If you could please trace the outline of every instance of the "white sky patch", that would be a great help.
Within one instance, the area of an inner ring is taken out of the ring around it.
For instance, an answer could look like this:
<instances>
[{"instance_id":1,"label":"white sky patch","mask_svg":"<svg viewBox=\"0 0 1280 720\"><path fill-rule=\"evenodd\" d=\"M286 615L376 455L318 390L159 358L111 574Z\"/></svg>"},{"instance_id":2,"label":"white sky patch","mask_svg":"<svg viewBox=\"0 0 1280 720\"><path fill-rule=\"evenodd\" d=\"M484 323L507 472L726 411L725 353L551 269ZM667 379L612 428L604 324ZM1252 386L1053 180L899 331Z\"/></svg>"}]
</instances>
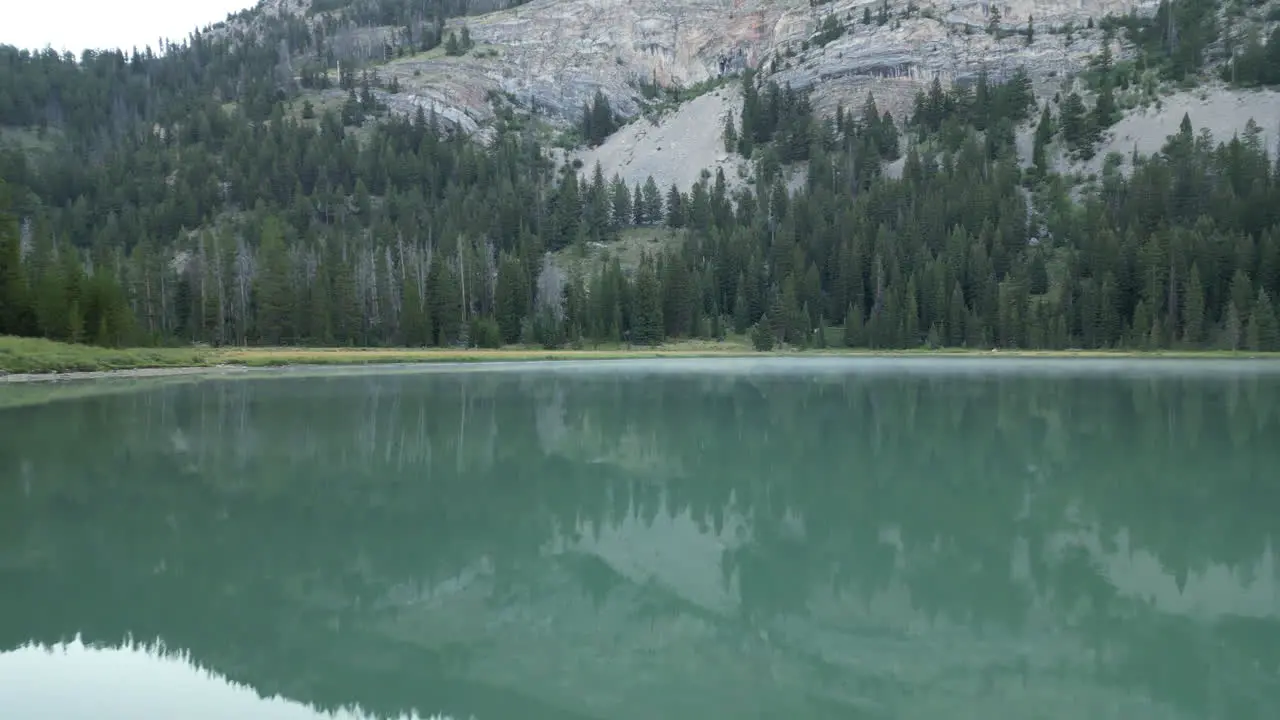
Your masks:
<instances>
[{"instance_id":1,"label":"white sky patch","mask_svg":"<svg viewBox=\"0 0 1280 720\"><path fill-rule=\"evenodd\" d=\"M5 3L4 21L0 23L0 43L35 50L48 46L60 52L69 51L78 55L86 48L131 50L135 46L140 50L149 45L155 50L159 48L161 37L179 43L194 30L225 19L227 15L255 5L255 0L82 0L17 0Z\"/></svg>"}]
</instances>

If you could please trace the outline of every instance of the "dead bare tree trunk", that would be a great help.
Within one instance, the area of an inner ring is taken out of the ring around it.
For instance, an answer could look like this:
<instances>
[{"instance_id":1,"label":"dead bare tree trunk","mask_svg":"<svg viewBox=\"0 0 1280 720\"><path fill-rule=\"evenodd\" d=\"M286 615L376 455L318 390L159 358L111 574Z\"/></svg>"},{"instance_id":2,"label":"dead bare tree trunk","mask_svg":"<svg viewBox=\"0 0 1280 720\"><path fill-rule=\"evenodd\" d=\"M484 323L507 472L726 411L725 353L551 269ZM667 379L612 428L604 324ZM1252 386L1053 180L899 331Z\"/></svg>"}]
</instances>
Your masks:
<instances>
[{"instance_id":1,"label":"dead bare tree trunk","mask_svg":"<svg viewBox=\"0 0 1280 720\"><path fill-rule=\"evenodd\" d=\"M254 273L254 264L251 252L247 245L242 237L238 237L235 261L235 272L236 294L234 307L237 343L243 346L247 344L248 326L249 321L252 285Z\"/></svg>"},{"instance_id":2,"label":"dead bare tree trunk","mask_svg":"<svg viewBox=\"0 0 1280 720\"><path fill-rule=\"evenodd\" d=\"M204 233L199 236L197 250L199 277L200 284L198 289L199 295L198 301L199 307L199 326L203 332L208 332L209 329L205 327L207 320L207 291L206 272L207 264Z\"/></svg>"},{"instance_id":3,"label":"dead bare tree trunk","mask_svg":"<svg viewBox=\"0 0 1280 720\"><path fill-rule=\"evenodd\" d=\"M396 276L396 266L391 246L387 244L384 248L383 256L386 280L383 286L384 304L386 308L388 329L387 334L387 340L391 340L399 337L402 330L402 294L403 282L398 284L393 281Z\"/></svg>"},{"instance_id":4,"label":"dead bare tree trunk","mask_svg":"<svg viewBox=\"0 0 1280 720\"><path fill-rule=\"evenodd\" d=\"M168 337L171 326L169 319L169 314L168 291L166 281L166 275L169 268L169 263L161 256L158 268L160 287L160 325L162 335Z\"/></svg>"},{"instance_id":5,"label":"dead bare tree trunk","mask_svg":"<svg viewBox=\"0 0 1280 720\"><path fill-rule=\"evenodd\" d=\"M470 306L467 292L466 273L466 265L465 260L467 249L468 241L464 240L458 244L459 273L461 286L462 304L462 320L465 327L468 319L468 310Z\"/></svg>"},{"instance_id":6,"label":"dead bare tree trunk","mask_svg":"<svg viewBox=\"0 0 1280 720\"><path fill-rule=\"evenodd\" d=\"M139 258L138 269L142 277L144 293L144 304L148 335L154 337L155 329L154 314L151 287L151 275L149 265L146 261L147 255L145 252L138 252Z\"/></svg>"}]
</instances>

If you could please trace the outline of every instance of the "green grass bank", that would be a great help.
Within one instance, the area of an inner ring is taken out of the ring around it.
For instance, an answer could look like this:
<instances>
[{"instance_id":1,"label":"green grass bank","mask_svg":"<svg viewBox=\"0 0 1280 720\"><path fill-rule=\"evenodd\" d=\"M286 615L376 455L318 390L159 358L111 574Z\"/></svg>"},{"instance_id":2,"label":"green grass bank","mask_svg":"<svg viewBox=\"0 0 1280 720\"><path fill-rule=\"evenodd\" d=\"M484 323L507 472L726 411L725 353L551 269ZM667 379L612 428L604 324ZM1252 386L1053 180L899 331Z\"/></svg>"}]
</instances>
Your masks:
<instances>
[{"instance_id":1,"label":"green grass bank","mask_svg":"<svg viewBox=\"0 0 1280 720\"><path fill-rule=\"evenodd\" d=\"M61 343L49 340L0 336L0 377L78 373L93 374L126 371L194 369L233 366L256 368L301 365L333 366L420 363L441 363L518 361L638 359L642 358L759 356L744 338L731 338L724 341L682 341L651 348L622 346L551 350L523 347L496 349L297 348L149 348L117 349ZM877 350L837 348L803 350L774 350L771 355L827 356L960 356L1079 358L1100 357L1226 358L1280 358L1280 354L1220 351L1005 351L957 349Z\"/></svg>"}]
</instances>

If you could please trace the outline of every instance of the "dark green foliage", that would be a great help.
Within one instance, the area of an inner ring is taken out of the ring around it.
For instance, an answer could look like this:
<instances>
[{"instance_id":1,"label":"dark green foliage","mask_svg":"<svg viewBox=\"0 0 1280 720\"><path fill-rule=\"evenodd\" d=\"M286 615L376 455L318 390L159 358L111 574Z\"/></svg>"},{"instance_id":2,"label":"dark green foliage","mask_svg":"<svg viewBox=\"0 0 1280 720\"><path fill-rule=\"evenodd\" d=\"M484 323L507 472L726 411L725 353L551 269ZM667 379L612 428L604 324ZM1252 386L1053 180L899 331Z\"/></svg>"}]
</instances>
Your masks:
<instances>
[{"instance_id":1,"label":"dark green foliage","mask_svg":"<svg viewBox=\"0 0 1280 720\"><path fill-rule=\"evenodd\" d=\"M740 334L745 333L752 323L752 319L748 302L744 293L745 280L740 274L738 284L738 288L735 296L733 308L734 308L733 321L734 332Z\"/></svg>"},{"instance_id":2,"label":"dark green foliage","mask_svg":"<svg viewBox=\"0 0 1280 720\"><path fill-rule=\"evenodd\" d=\"M31 306L28 290L27 279L23 271L20 244L20 236L17 218L10 211L9 188L0 180L0 334L24 335L30 330L26 310Z\"/></svg>"},{"instance_id":3,"label":"dark green foliage","mask_svg":"<svg viewBox=\"0 0 1280 720\"><path fill-rule=\"evenodd\" d=\"M1264 45L1256 36L1249 36L1244 44L1222 68L1221 74L1224 80L1243 87L1268 86L1280 84L1280 27L1272 31Z\"/></svg>"},{"instance_id":4,"label":"dark green foliage","mask_svg":"<svg viewBox=\"0 0 1280 720\"><path fill-rule=\"evenodd\" d=\"M751 338L752 344L755 350L763 352L769 352L774 348L775 342L775 332L772 326L772 322L767 314L756 323L751 332Z\"/></svg>"},{"instance_id":5,"label":"dark green foliage","mask_svg":"<svg viewBox=\"0 0 1280 720\"><path fill-rule=\"evenodd\" d=\"M846 347L866 347L866 342L863 311L861 307L850 305L846 311L843 333L843 342Z\"/></svg>"},{"instance_id":6,"label":"dark green foliage","mask_svg":"<svg viewBox=\"0 0 1280 720\"><path fill-rule=\"evenodd\" d=\"M1092 126L1096 134L1116 123L1120 119L1120 114L1116 105L1110 79L1104 79L1095 100L1095 105L1092 118Z\"/></svg>"},{"instance_id":7,"label":"dark green foliage","mask_svg":"<svg viewBox=\"0 0 1280 720\"><path fill-rule=\"evenodd\" d=\"M1129 41L1138 49L1140 65L1158 68L1165 79L1182 80L1201 72L1206 60L1206 50L1218 39L1219 31L1217 19L1222 0L1161 0L1155 13L1151 15L1139 16L1136 11L1119 18L1109 17L1103 21L1103 29L1124 28Z\"/></svg>"},{"instance_id":8,"label":"dark green foliage","mask_svg":"<svg viewBox=\"0 0 1280 720\"><path fill-rule=\"evenodd\" d=\"M470 185L487 209L468 224L446 202L420 216L397 188L396 163L366 178L375 202L358 200L366 176L357 175L350 204L335 210L321 187L309 199L303 232L286 220L294 211L249 213L240 223L251 243L229 232L206 232L171 247L189 255L186 266L177 270L154 243L141 243L87 273L67 248L54 263L48 229L68 221L62 211L46 208L37 212L36 243L19 281L42 335L105 342L192 339L221 343L453 344L464 337L479 345L519 342L528 317L533 341L557 346L581 337L655 344L666 338L711 334L718 308L732 308L735 330L745 330L763 315L772 341L805 346L824 316L844 317L844 343L880 347L971 344L1018 347L1210 345L1268 347L1280 257L1270 222L1272 176L1255 135L1212 149L1189 144L1189 126L1157 157L1141 162L1135 176L1084 211L1054 216L1049 235L1074 241L1028 247L1025 202L1009 159L990 159L972 134L962 132L956 153L908 157L901 182L845 161L835 147L827 171L812 174L806 191L790 197L775 187L766 205L739 194L736 211L715 209L722 200L701 181L688 193L671 193L694 232L684 250L645 260L632 281L612 263L583 281L565 320L529 310L539 254L589 227L600 177L581 182L570 172L549 188L545 205L523 199L539 181L519 174L521 187ZM502 143L490 154L424 133L413 146L438 148L419 160L458 167L452 187L518 159ZM386 151L427 128L400 121L381 124L368 150L355 150L354 168L414 151ZM470 239L487 235L498 242L493 296L484 292L485 247ZM1226 266L1211 250L1232 237L1249 239L1249 249ZM844 122L856 137L870 137L874 102L869 102L863 120ZM632 193L615 181L613 194L626 216ZM373 230L367 240L341 236L363 227ZM864 189L854 198L839 192L851 182ZM1174 233L1159 229L1164 219L1182 223ZM1186 292L1169 293L1169 274ZM253 273L242 295L242 267ZM1050 273L1051 261L1067 274Z\"/></svg>"},{"instance_id":9,"label":"dark green foliage","mask_svg":"<svg viewBox=\"0 0 1280 720\"><path fill-rule=\"evenodd\" d=\"M673 184L670 189L667 195L666 205L667 209L666 222L667 226L674 229L684 227L685 223L685 206L688 202L687 199L677 186Z\"/></svg>"},{"instance_id":10,"label":"dark green foliage","mask_svg":"<svg viewBox=\"0 0 1280 720\"><path fill-rule=\"evenodd\" d=\"M476 347L492 349L502 347L504 343L501 331L497 323L493 318L485 317L477 317L472 320L470 331L471 344Z\"/></svg>"},{"instance_id":11,"label":"dark green foliage","mask_svg":"<svg viewBox=\"0 0 1280 720\"><path fill-rule=\"evenodd\" d=\"M265 345L277 345L294 340L295 335L290 326L290 313L294 302L288 281L288 260L279 221L274 218L266 218L263 223L259 254L259 267L255 279L255 296L257 307L258 341Z\"/></svg>"},{"instance_id":12,"label":"dark green foliage","mask_svg":"<svg viewBox=\"0 0 1280 720\"><path fill-rule=\"evenodd\" d=\"M661 193L653 177L649 176L646 180L641 196L642 203L637 203L634 209L637 216L637 224L657 224L663 222L663 201Z\"/></svg>"},{"instance_id":13,"label":"dark green foliage","mask_svg":"<svg viewBox=\"0 0 1280 720\"><path fill-rule=\"evenodd\" d=\"M1043 176L1049 171L1048 148L1055 134L1055 130L1049 108L1047 104L1043 108L1034 136L1032 160L1036 172Z\"/></svg>"},{"instance_id":14,"label":"dark green foliage","mask_svg":"<svg viewBox=\"0 0 1280 720\"><path fill-rule=\"evenodd\" d=\"M614 230L632 224L633 220L632 204L633 202L631 194L625 182L616 174L610 185L611 220Z\"/></svg>"},{"instance_id":15,"label":"dark green foliage","mask_svg":"<svg viewBox=\"0 0 1280 720\"><path fill-rule=\"evenodd\" d=\"M581 131L589 147L594 147L599 145L618 128L618 122L607 98L601 91L597 90L591 103L583 107L583 118L581 124Z\"/></svg>"},{"instance_id":16,"label":"dark green foliage","mask_svg":"<svg viewBox=\"0 0 1280 720\"><path fill-rule=\"evenodd\" d=\"M660 343L664 336L662 292L652 258L645 257L641 262L634 285L632 305L630 341L639 345L655 345Z\"/></svg>"},{"instance_id":17,"label":"dark green foliage","mask_svg":"<svg viewBox=\"0 0 1280 720\"><path fill-rule=\"evenodd\" d=\"M445 54L449 56L459 56L464 55L474 47L474 42L471 37L469 29L465 25L461 30L460 34L450 31L445 42Z\"/></svg>"},{"instance_id":18,"label":"dark green foliage","mask_svg":"<svg viewBox=\"0 0 1280 720\"><path fill-rule=\"evenodd\" d=\"M1096 122L1096 115L1087 109L1079 93L1071 92L1064 98L1059 115L1059 126L1063 139L1068 147L1085 159L1093 156L1099 128Z\"/></svg>"},{"instance_id":19,"label":"dark green foliage","mask_svg":"<svg viewBox=\"0 0 1280 720\"><path fill-rule=\"evenodd\" d=\"M785 164L809 159L810 143L818 134L808 95L794 90L788 85L784 88L771 81L762 88L756 88L756 74L748 69L743 75L743 107L740 120L738 150L742 155L750 157L755 147L773 142L778 152L778 159Z\"/></svg>"},{"instance_id":20,"label":"dark green foliage","mask_svg":"<svg viewBox=\"0 0 1280 720\"><path fill-rule=\"evenodd\" d=\"M973 88L958 85L949 91L944 91L936 77L927 93L919 93L916 97L911 121L923 138L926 134L942 132L944 124L949 120L957 129L968 123L981 131L993 125L996 119L1005 118L1015 125L1026 119L1034 107L1030 81L1024 70L1019 68L1012 72L1006 82L991 83L985 71L980 74Z\"/></svg>"},{"instance_id":21,"label":"dark green foliage","mask_svg":"<svg viewBox=\"0 0 1280 720\"><path fill-rule=\"evenodd\" d=\"M1278 323L1276 314L1268 293L1263 288L1260 292L1250 317L1248 329L1248 340L1250 349L1257 351L1275 351L1280 350L1280 327Z\"/></svg>"},{"instance_id":22,"label":"dark green foliage","mask_svg":"<svg viewBox=\"0 0 1280 720\"><path fill-rule=\"evenodd\" d=\"M817 32L813 38L813 45L816 47L822 47L831 42L837 39L844 34L845 30L843 25L835 14L830 14L825 17Z\"/></svg>"},{"instance_id":23,"label":"dark green foliage","mask_svg":"<svg viewBox=\"0 0 1280 720\"><path fill-rule=\"evenodd\" d=\"M568 338L564 319L558 316L551 305L544 305L540 310L535 312L532 319L534 340L546 349L558 349L564 346Z\"/></svg>"}]
</instances>

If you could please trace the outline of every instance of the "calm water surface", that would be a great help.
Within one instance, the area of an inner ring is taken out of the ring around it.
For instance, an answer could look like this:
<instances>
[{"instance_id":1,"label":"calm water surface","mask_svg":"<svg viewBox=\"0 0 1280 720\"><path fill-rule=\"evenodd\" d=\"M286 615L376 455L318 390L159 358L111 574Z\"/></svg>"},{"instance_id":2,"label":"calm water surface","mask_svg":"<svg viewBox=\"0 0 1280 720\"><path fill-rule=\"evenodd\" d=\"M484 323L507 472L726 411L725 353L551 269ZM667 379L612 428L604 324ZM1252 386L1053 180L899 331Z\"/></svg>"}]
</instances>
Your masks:
<instances>
[{"instance_id":1,"label":"calm water surface","mask_svg":"<svg viewBox=\"0 0 1280 720\"><path fill-rule=\"evenodd\" d=\"M0 411L0 718L382 718L445 715L458 718L1280 718L1280 371L1242 363L972 360L722 360L282 374L264 378L190 379Z\"/></svg>"}]
</instances>

